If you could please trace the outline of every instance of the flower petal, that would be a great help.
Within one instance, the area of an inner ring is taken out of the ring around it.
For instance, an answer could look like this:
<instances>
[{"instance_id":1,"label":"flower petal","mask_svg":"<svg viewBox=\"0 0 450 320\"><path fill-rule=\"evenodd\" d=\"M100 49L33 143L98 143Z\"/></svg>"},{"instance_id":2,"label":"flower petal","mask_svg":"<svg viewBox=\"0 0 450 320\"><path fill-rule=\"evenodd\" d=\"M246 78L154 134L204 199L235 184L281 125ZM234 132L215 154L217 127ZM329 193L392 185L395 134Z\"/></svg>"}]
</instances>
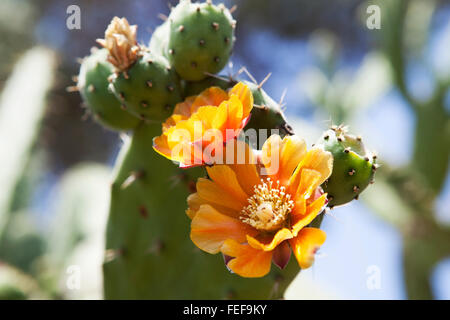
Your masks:
<instances>
[{"instance_id":1,"label":"flower petal","mask_svg":"<svg viewBox=\"0 0 450 320\"><path fill-rule=\"evenodd\" d=\"M213 181L229 194L233 196L236 202L240 203L242 209L247 203L248 195L243 191L240 185L234 172L229 166L225 165L214 165L214 166L206 168L209 176Z\"/></svg>"},{"instance_id":2,"label":"flower petal","mask_svg":"<svg viewBox=\"0 0 450 320\"><path fill-rule=\"evenodd\" d=\"M236 95L241 102L242 102L243 108L243 117L247 117L250 113L253 107L253 96L250 90L247 85L246 85L241 82L240 82L234 86L229 92L229 96Z\"/></svg>"},{"instance_id":3,"label":"flower petal","mask_svg":"<svg viewBox=\"0 0 450 320\"><path fill-rule=\"evenodd\" d=\"M244 190L248 197L254 194L254 187L262 182L258 172L256 165L256 158L253 153L253 151L248 144L243 141L234 140L227 143L226 150L225 149L227 158L224 159L224 163L227 163L231 169L235 172L237 179L243 190Z\"/></svg>"},{"instance_id":4,"label":"flower petal","mask_svg":"<svg viewBox=\"0 0 450 320\"><path fill-rule=\"evenodd\" d=\"M178 114L188 117L192 116L191 115L191 107L196 98L195 96L191 96L191 97L186 98L184 102L179 103L175 106L173 114Z\"/></svg>"},{"instance_id":5,"label":"flower petal","mask_svg":"<svg viewBox=\"0 0 450 320\"><path fill-rule=\"evenodd\" d=\"M227 263L228 268L232 270L235 273L243 277L247 277L252 278L265 276L270 271L272 256L272 252L267 252L253 248L247 244L239 244L237 241L229 239L224 242L221 249L222 253L228 256L235 257Z\"/></svg>"},{"instance_id":6,"label":"flower petal","mask_svg":"<svg viewBox=\"0 0 450 320\"><path fill-rule=\"evenodd\" d=\"M289 179L294 172L296 168L305 156L307 152L306 148L306 144L304 140L295 135L291 136L287 136L283 138L282 143L280 155L280 162L279 179L282 184L286 185Z\"/></svg>"},{"instance_id":7,"label":"flower petal","mask_svg":"<svg viewBox=\"0 0 450 320\"><path fill-rule=\"evenodd\" d=\"M239 202L231 195L226 192L220 186L214 182L208 179L202 178L198 178L196 186L198 195L203 199L214 204L226 207L234 210L234 217L238 217L242 209L244 204Z\"/></svg>"},{"instance_id":8,"label":"flower petal","mask_svg":"<svg viewBox=\"0 0 450 320\"><path fill-rule=\"evenodd\" d=\"M313 193L321 183L322 177L321 173L317 171L312 169L305 168L301 171L300 178L300 182L296 191L294 194L294 197L302 197L307 200Z\"/></svg>"},{"instance_id":9,"label":"flower petal","mask_svg":"<svg viewBox=\"0 0 450 320\"><path fill-rule=\"evenodd\" d=\"M219 252L222 245L227 239L233 239L240 242L245 241L247 234L255 234L257 231L248 225L245 224L236 219L230 217L220 213L212 207L208 205L201 205L191 222L191 232L190 236L195 245L206 252L214 254Z\"/></svg>"},{"instance_id":10,"label":"flower petal","mask_svg":"<svg viewBox=\"0 0 450 320\"><path fill-rule=\"evenodd\" d=\"M308 151L306 155L298 166L289 180L289 186L288 191L292 194L296 192L298 188L300 182L301 176L303 169L311 169L316 171L320 173L321 177L318 184L322 184L330 175L332 171L333 163L333 158L330 152L326 151L319 147L314 147Z\"/></svg>"},{"instance_id":11,"label":"flower petal","mask_svg":"<svg viewBox=\"0 0 450 320\"><path fill-rule=\"evenodd\" d=\"M199 107L206 106L213 106L217 107L218 106L224 101L228 99L228 95L225 91L218 87L211 87L209 88L204 90L200 95L196 96L194 101L191 106L191 114L195 113Z\"/></svg>"},{"instance_id":12,"label":"flower petal","mask_svg":"<svg viewBox=\"0 0 450 320\"><path fill-rule=\"evenodd\" d=\"M264 142L261 152L261 161L264 166L266 170L266 174L270 176L274 181L278 180L280 165L280 153L282 142L282 138L278 135L272 135Z\"/></svg>"},{"instance_id":13,"label":"flower petal","mask_svg":"<svg viewBox=\"0 0 450 320\"><path fill-rule=\"evenodd\" d=\"M277 233L273 236L261 237L261 236L257 239L251 235L247 235L247 241L253 248L265 251L271 251L275 249L279 244L285 240L293 238L293 236L290 230L286 228L277 231Z\"/></svg>"},{"instance_id":14,"label":"flower petal","mask_svg":"<svg viewBox=\"0 0 450 320\"><path fill-rule=\"evenodd\" d=\"M306 206L306 212L302 214L295 210L297 206L295 206L291 214L292 224L292 232L295 237L301 229L311 223L315 218L323 209L327 201L327 196L328 195L324 194L310 204Z\"/></svg>"},{"instance_id":15,"label":"flower petal","mask_svg":"<svg viewBox=\"0 0 450 320\"><path fill-rule=\"evenodd\" d=\"M296 237L290 240L289 241L295 256L301 268L304 269L309 268L313 264L314 260L314 256L317 250L325 241L326 237L326 233L320 229L314 228L303 228Z\"/></svg>"}]
</instances>

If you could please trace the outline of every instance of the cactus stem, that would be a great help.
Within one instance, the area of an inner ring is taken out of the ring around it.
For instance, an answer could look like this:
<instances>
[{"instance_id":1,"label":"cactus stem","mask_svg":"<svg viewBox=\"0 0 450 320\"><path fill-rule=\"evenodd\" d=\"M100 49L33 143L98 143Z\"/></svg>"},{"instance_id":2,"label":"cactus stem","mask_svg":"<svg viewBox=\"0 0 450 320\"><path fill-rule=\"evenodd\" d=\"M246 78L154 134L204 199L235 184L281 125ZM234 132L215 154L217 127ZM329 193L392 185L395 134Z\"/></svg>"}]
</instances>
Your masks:
<instances>
[{"instance_id":1,"label":"cactus stem","mask_svg":"<svg viewBox=\"0 0 450 320\"><path fill-rule=\"evenodd\" d=\"M128 187L132 184L139 179L143 178L145 176L145 172L141 170L137 170L139 171L133 171L125 180L122 184L121 187L122 190L127 188Z\"/></svg>"}]
</instances>

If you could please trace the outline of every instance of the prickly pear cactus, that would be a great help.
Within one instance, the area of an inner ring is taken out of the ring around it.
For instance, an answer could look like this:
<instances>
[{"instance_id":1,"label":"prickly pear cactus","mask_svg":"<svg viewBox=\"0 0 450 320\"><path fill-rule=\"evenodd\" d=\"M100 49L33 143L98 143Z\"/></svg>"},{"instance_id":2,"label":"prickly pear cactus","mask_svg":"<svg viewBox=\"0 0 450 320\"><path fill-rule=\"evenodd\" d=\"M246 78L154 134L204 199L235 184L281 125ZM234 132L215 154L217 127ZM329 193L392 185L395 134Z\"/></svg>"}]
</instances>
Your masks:
<instances>
[{"instance_id":1,"label":"prickly pear cactus","mask_svg":"<svg viewBox=\"0 0 450 320\"><path fill-rule=\"evenodd\" d=\"M164 57L145 52L128 70L114 74L110 87L125 109L140 119L144 120L162 121L170 116L176 103L180 102L182 98L180 85L178 76L171 68L167 61Z\"/></svg>"},{"instance_id":2,"label":"prickly pear cactus","mask_svg":"<svg viewBox=\"0 0 450 320\"><path fill-rule=\"evenodd\" d=\"M110 214L107 229L107 248L104 267L105 298L112 299L257 299L280 298L299 270L298 264L294 258L283 271L273 268L270 274L262 278L243 278L229 272L221 258L203 252L195 247L189 237L189 218L182 213L186 208L186 198L192 185L193 177L203 175L203 171L182 170L156 153L151 146L153 136L160 134L161 124L143 124L135 130L132 140L125 144L117 161L115 177L111 190L111 199Z\"/></svg>"},{"instance_id":3,"label":"prickly pear cactus","mask_svg":"<svg viewBox=\"0 0 450 320\"><path fill-rule=\"evenodd\" d=\"M87 106L96 120L105 126L115 130L129 130L134 128L139 124L139 119L129 114L125 111L121 109L121 104L114 95L108 88L108 77L112 75L114 71L113 65L107 61L108 51L105 49L96 49L92 54L84 59L81 65L77 86Z\"/></svg>"},{"instance_id":4,"label":"prickly pear cactus","mask_svg":"<svg viewBox=\"0 0 450 320\"><path fill-rule=\"evenodd\" d=\"M182 0L172 11L169 17L170 25L170 37L168 49L169 59L174 68L183 79L191 81L196 81L204 79L208 73L214 74L220 71L226 64L232 52L234 37L235 22L232 17L228 9L222 5L217 6L208 1L205 3L191 3L190 0Z\"/></svg>"},{"instance_id":5,"label":"prickly pear cactus","mask_svg":"<svg viewBox=\"0 0 450 320\"><path fill-rule=\"evenodd\" d=\"M331 129L325 132L318 143L324 146L324 149L332 153L334 159L333 164L333 170L331 175L328 179L322 186L324 191L328 193L328 206L331 207L344 204L358 198L359 194L373 181L375 172L377 168L376 160L376 156L370 152L366 150L360 137L356 137L346 133L346 128L341 126L338 127L334 126Z\"/></svg>"}]
</instances>

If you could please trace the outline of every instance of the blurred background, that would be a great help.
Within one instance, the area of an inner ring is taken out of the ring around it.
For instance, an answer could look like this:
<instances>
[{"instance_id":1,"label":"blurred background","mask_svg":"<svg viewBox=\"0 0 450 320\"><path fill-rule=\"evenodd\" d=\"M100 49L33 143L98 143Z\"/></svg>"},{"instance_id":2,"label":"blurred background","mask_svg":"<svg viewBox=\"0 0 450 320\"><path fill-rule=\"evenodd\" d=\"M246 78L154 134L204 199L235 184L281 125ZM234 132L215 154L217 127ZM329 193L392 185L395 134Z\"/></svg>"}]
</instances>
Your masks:
<instances>
[{"instance_id":1,"label":"blurred background","mask_svg":"<svg viewBox=\"0 0 450 320\"><path fill-rule=\"evenodd\" d=\"M277 101L283 96L288 122L311 146L331 123L349 125L351 132L362 135L367 146L377 151L381 167L377 173L376 182L366 190L360 200L330 211L322 222L328 238L311 269L301 272L285 294L287 299L450 299L450 176L448 172L450 147L450 1L426 0L333 1L281 0L224 1L228 8L236 4L237 39L231 65L222 73L234 74L244 65L258 82L273 72L263 88ZM0 0L0 184L0 298L102 299L102 264L111 170L121 144L120 136L101 127L85 114L79 94L66 92L79 68L78 59L88 54L96 39L102 36L112 16L125 16L131 24L137 24L139 41L147 44L152 32L162 21L158 14L169 15L169 0L132 1L18 0ZM69 30L66 25L67 7L75 4L81 8L81 29ZM376 11L367 10L371 4L380 7L380 29L370 29L370 18Z\"/></svg>"}]
</instances>

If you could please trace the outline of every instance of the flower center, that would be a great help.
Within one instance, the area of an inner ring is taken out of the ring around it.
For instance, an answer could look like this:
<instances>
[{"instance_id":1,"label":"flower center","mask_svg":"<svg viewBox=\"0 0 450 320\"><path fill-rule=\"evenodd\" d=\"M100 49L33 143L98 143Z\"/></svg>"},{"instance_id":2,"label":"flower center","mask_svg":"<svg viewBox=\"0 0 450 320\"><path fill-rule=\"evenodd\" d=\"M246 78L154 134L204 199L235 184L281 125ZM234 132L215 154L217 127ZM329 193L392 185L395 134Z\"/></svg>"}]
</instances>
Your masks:
<instances>
[{"instance_id":1,"label":"flower center","mask_svg":"<svg viewBox=\"0 0 450 320\"><path fill-rule=\"evenodd\" d=\"M291 195L285 192L285 187L280 185L279 180L275 183L268 177L265 182L262 178L260 184L254 187L254 193L248 200L249 205L243 208L241 212L240 220L248 224L261 231L274 231L281 228L284 225L289 214L292 210L294 206L294 201L291 199Z\"/></svg>"}]
</instances>

